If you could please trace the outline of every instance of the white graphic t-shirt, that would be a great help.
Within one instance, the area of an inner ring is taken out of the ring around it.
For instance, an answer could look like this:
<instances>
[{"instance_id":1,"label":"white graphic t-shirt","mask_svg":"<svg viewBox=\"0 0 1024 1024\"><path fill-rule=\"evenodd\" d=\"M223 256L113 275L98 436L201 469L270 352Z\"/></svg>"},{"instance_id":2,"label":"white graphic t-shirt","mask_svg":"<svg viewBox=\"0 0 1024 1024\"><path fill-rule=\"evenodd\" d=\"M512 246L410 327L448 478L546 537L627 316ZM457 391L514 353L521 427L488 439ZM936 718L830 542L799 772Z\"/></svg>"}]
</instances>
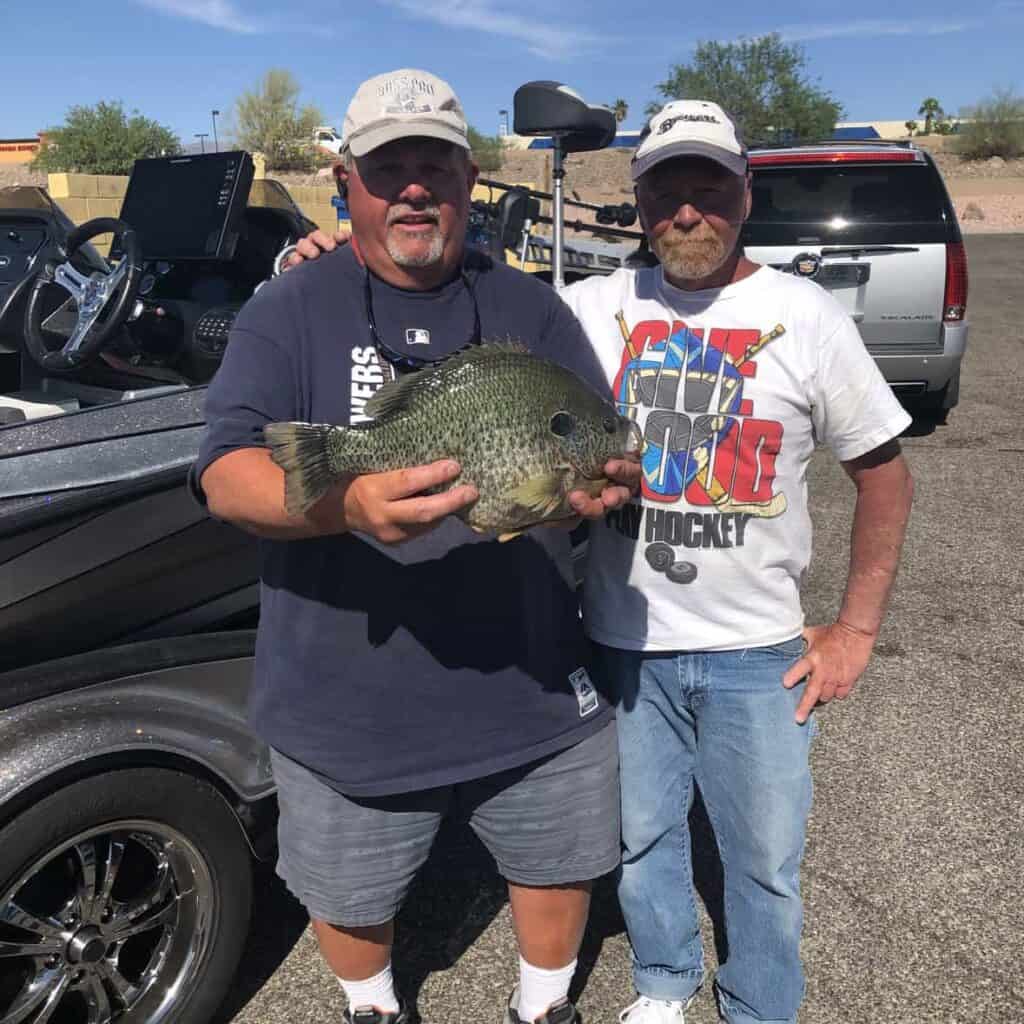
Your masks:
<instances>
[{"instance_id":1,"label":"white graphic t-shirt","mask_svg":"<svg viewBox=\"0 0 1024 1024\"><path fill-rule=\"evenodd\" d=\"M561 293L583 324L601 361L621 413L636 419L644 435L642 491L636 500L592 527L583 612L590 637L606 645L635 650L722 650L775 644L798 635L804 624L798 589L812 552L805 472L816 442L827 444L841 461L858 458L898 435L910 422L865 347L848 313L820 286L762 266L748 278L720 289L687 293L665 282L660 268L624 271L574 284Z\"/></svg>"}]
</instances>

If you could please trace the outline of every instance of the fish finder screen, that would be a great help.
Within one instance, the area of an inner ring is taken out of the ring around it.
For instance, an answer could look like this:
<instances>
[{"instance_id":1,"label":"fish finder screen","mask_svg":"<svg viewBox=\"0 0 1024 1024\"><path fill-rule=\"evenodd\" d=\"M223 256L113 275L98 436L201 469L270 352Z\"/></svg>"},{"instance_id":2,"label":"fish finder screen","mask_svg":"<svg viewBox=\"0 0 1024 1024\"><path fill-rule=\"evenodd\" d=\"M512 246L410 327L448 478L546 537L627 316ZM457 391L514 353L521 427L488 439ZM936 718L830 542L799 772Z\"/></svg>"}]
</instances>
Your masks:
<instances>
[{"instance_id":1,"label":"fish finder screen","mask_svg":"<svg viewBox=\"0 0 1024 1024\"><path fill-rule=\"evenodd\" d=\"M226 260L232 257L253 174L252 158L242 151L138 160L134 165L119 218L136 231L144 260Z\"/></svg>"}]
</instances>

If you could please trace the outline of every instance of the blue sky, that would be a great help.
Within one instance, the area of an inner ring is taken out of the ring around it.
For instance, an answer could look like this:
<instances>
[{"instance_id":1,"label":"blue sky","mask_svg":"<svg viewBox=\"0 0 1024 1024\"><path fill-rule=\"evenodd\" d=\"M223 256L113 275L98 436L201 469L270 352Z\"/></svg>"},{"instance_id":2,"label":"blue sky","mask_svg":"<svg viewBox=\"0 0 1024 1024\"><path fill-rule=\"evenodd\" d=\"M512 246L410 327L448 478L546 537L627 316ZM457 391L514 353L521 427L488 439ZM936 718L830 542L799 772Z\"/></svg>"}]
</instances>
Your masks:
<instances>
[{"instance_id":1,"label":"blue sky","mask_svg":"<svg viewBox=\"0 0 1024 1024\"><path fill-rule=\"evenodd\" d=\"M339 129L352 90L365 77L398 67L422 67L446 77L458 91L471 123L489 135L497 131L499 108L511 109L514 88L531 79L553 79L570 84L592 103L626 99L631 109L624 127L641 127L643 110L674 63L686 62L700 39L729 41L773 31L805 47L809 73L844 105L848 121L913 117L923 97L933 95L952 113L1004 86L1024 94L1024 0L980 0L976 3L862 0L837 14L818 1L686 5L674 0L518 0L365 0L331 5L310 0L105 0L99 3L5 0L3 7L4 88L0 93L0 137L25 136L62 121L68 106L117 99L166 125L190 144L196 132L211 132L211 108L223 111L217 125L222 136L229 134L233 100L271 67L289 68L302 86L302 100L316 103Z\"/></svg>"}]
</instances>

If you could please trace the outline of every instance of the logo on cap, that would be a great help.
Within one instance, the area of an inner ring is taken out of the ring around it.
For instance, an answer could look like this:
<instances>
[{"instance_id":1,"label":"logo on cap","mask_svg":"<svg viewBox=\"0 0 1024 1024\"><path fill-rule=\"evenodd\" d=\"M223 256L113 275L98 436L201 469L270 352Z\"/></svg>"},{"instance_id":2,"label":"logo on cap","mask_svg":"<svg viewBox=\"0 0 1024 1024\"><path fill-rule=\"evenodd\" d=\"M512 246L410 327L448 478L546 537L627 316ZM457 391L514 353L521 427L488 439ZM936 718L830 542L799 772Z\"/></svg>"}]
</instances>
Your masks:
<instances>
[{"instance_id":1,"label":"logo on cap","mask_svg":"<svg viewBox=\"0 0 1024 1024\"><path fill-rule=\"evenodd\" d=\"M713 115L703 114L681 114L668 119L661 124L658 129L658 134L663 134L671 130L674 125L678 122L701 122L715 124L721 124L718 118Z\"/></svg>"},{"instance_id":2,"label":"logo on cap","mask_svg":"<svg viewBox=\"0 0 1024 1024\"><path fill-rule=\"evenodd\" d=\"M392 114L406 114L429 113L433 111L433 104L421 101L424 96L433 96L435 91L432 84L421 79L403 78L386 82L378 88L378 96L391 98L393 103L384 107L384 112Z\"/></svg>"},{"instance_id":3,"label":"logo on cap","mask_svg":"<svg viewBox=\"0 0 1024 1024\"><path fill-rule=\"evenodd\" d=\"M429 345L430 341L430 332L426 329L406 329L406 342L407 346L420 345Z\"/></svg>"}]
</instances>

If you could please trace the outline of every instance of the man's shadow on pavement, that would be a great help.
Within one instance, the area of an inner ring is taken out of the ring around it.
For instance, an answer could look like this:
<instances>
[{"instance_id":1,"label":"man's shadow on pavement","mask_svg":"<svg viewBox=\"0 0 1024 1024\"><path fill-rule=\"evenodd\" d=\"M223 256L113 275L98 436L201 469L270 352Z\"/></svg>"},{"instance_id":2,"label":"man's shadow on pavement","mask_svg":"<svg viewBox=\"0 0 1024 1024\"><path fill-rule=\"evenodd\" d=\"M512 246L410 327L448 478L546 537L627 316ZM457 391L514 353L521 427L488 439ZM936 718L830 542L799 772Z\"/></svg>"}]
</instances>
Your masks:
<instances>
[{"instance_id":1,"label":"man's shadow on pavement","mask_svg":"<svg viewBox=\"0 0 1024 1024\"><path fill-rule=\"evenodd\" d=\"M430 856L399 915L394 956L396 985L414 1009L425 980L433 973L450 969L471 948L507 903L507 889L487 851L463 821L445 821ZM308 926L308 915L275 876L272 864L259 866L256 871L253 916L242 964L228 998L215 1019L222 1024L231 1020L258 993L285 960ZM722 887L722 868L711 827L698 792L690 818L696 887L713 921L719 963L726 957ZM605 941L626 930L616 896L614 876L606 876L595 884L590 917L580 954L571 996L577 1000L600 957Z\"/></svg>"}]
</instances>

